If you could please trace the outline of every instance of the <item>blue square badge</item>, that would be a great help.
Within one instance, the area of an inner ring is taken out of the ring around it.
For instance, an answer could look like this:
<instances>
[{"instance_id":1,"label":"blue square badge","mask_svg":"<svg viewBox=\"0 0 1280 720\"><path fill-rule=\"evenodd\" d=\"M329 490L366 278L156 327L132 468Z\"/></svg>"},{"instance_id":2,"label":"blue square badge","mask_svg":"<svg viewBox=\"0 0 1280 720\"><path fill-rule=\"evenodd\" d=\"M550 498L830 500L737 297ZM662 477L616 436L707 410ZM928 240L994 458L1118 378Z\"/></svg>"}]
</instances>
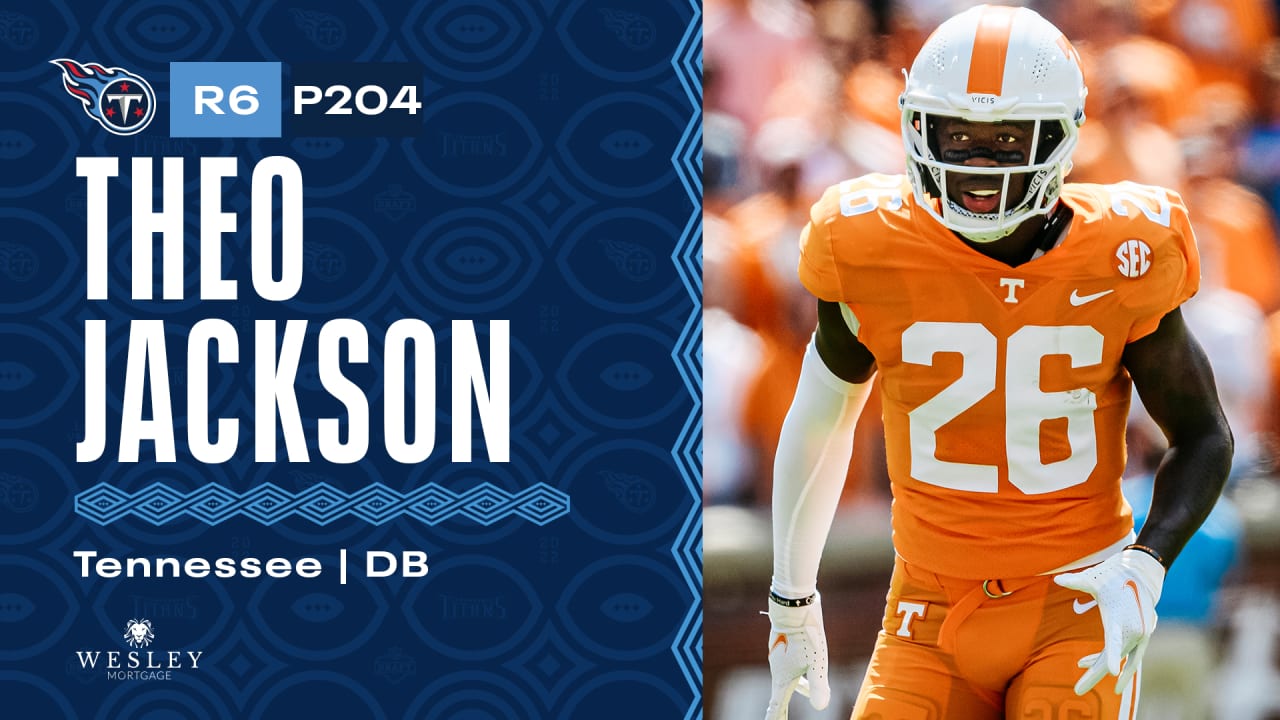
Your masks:
<instances>
[{"instance_id":1,"label":"blue square badge","mask_svg":"<svg viewBox=\"0 0 1280 720\"><path fill-rule=\"evenodd\" d=\"M172 62L170 66L170 136L175 137L281 137L281 64L277 62Z\"/></svg>"}]
</instances>

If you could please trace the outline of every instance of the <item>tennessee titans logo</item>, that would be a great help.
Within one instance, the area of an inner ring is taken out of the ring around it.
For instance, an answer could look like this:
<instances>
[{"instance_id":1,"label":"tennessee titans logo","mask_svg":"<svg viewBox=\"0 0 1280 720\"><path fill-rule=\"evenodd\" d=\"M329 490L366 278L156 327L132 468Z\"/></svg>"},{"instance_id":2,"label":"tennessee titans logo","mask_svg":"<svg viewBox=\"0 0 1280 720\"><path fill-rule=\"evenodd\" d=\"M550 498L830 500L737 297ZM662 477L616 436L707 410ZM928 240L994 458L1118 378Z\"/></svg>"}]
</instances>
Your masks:
<instances>
[{"instance_id":1,"label":"tennessee titans logo","mask_svg":"<svg viewBox=\"0 0 1280 720\"><path fill-rule=\"evenodd\" d=\"M62 70L65 90L82 102L86 114L111 133L126 136L138 133L150 123L155 113L155 93L144 79L119 67L107 68L95 63L81 63L64 58L50 61Z\"/></svg>"}]
</instances>

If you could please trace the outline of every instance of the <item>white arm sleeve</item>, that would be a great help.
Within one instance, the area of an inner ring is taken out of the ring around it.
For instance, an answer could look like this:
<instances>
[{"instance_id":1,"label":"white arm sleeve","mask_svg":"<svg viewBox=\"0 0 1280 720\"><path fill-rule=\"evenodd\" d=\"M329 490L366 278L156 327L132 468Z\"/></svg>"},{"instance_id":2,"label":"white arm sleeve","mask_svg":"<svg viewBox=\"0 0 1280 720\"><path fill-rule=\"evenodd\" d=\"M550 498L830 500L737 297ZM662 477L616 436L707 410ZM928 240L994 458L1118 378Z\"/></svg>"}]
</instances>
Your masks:
<instances>
[{"instance_id":1,"label":"white arm sleeve","mask_svg":"<svg viewBox=\"0 0 1280 720\"><path fill-rule=\"evenodd\" d=\"M836 512L851 457L855 424L868 396L871 383L851 384L833 374L818 354L812 338L805 353L794 397L783 424L773 469L772 517L773 521L773 591L785 597L802 598L815 592L820 558Z\"/></svg>"}]
</instances>

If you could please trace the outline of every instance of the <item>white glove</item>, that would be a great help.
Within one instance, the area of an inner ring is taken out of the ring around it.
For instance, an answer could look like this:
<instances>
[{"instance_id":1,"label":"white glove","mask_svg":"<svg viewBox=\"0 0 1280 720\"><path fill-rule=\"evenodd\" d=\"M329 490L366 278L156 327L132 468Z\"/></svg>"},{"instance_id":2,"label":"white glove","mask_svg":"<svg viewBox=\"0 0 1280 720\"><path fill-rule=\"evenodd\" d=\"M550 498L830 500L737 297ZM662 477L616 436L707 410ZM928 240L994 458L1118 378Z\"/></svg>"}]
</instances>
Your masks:
<instances>
[{"instance_id":1,"label":"white glove","mask_svg":"<svg viewBox=\"0 0 1280 720\"><path fill-rule=\"evenodd\" d=\"M811 705L817 710L823 710L829 704L828 654L819 596L816 592L813 603L802 607L787 607L768 600L768 614L771 622L768 657L773 687L765 720L786 720L788 716L788 704L794 690L809 697Z\"/></svg>"},{"instance_id":2,"label":"white glove","mask_svg":"<svg viewBox=\"0 0 1280 720\"><path fill-rule=\"evenodd\" d=\"M1078 572L1056 575L1053 580L1061 586L1090 594L1096 599L1104 631L1104 646L1102 652L1081 658L1077 666L1087 669L1073 689L1077 695L1085 694L1107 675L1118 675L1115 692L1120 694L1139 667L1157 620L1155 608L1161 594L1165 571L1160 562L1143 550L1125 549L1099 564Z\"/></svg>"}]
</instances>

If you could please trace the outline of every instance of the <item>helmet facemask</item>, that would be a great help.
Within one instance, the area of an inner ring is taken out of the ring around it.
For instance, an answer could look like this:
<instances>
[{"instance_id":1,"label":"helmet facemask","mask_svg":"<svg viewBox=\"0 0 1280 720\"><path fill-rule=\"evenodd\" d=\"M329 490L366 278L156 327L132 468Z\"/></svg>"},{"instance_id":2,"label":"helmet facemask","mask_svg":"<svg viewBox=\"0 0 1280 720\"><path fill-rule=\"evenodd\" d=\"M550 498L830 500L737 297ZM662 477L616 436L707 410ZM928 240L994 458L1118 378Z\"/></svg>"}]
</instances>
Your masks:
<instances>
[{"instance_id":1,"label":"helmet facemask","mask_svg":"<svg viewBox=\"0 0 1280 720\"><path fill-rule=\"evenodd\" d=\"M1016 115L1004 115L997 118L963 118L977 122L1015 122L1023 120L1030 125L1032 157L1020 157L1022 153L1001 152L988 148L978 148L967 157L945 156L940 147L937 130L940 120L960 116L908 107L904 102L903 134L908 155L907 169L921 205L945 226L973 242L986 243L1006 237L1031 217L1047 215L1056 205L1078 136L1076 123L1042 115L1020 118ZM1000 189L999 206L988 212L974 212L949 196L948 190L959 176L985 176L998 179ZM965 165L965 161L976 154L994 160L999 164L992 166ZM1010 195L1010 189L1025 184L1025 189L1020 194Z\"/></svg>"}]
</instances>

